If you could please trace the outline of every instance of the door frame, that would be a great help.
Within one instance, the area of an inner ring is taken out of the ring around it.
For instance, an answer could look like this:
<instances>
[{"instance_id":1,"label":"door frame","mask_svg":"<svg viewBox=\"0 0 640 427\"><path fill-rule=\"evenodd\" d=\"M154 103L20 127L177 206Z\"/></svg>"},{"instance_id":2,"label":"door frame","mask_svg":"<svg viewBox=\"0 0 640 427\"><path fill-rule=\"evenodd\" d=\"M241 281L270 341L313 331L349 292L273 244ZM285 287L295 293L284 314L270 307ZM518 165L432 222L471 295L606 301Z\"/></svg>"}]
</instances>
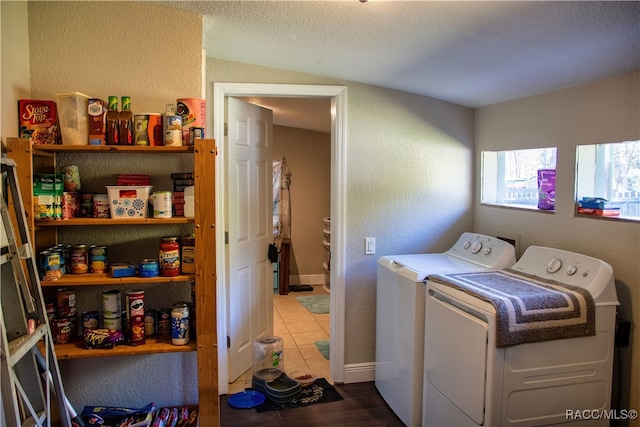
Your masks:
<instances>
[{"instance_id":1,"label":"door frame","mask_svg":"<svg viewBox=\"0 0 640 427\"><path fill-rule=\"evenodd\" d=\"M213 83L213 136L217 142L217 149L215 186L218 199L216 207L216 245L217 249L216 264L218 274L217 281L217 318L219 394L228 393L227 314L227 262L225 238L226 210L225 202L222 198L225 193L227 162L227 154L224 149L226 108L225 97L230 96L288 97L311 98L331 98L331 171L330 208L331 224L330 313L330 370L332 379L337 383L344 383L344 349L345 285L344 280L346 237L346 101L347 90L346 86L242 83Z\"/></svg>"}]
</instances>

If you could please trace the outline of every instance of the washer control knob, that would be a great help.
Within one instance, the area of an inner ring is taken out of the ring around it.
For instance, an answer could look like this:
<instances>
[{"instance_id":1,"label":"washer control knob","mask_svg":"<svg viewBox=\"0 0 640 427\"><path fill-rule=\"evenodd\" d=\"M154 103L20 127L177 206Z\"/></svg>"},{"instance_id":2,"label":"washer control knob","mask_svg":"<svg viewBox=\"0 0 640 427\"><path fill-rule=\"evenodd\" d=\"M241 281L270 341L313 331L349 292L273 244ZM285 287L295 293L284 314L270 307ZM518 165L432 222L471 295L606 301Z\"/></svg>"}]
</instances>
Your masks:
<instances>
[{"instance_id":1,"label":"washer control knob","mask_svg":"<svg viewBox=\"0 0 640 427\"><path fill-rule=\"evenodd\" d=\"M567 268L567 275L571 276L575 274L577 272L578 268L574 265L570 264Z\"/></svg>"},{"instance_id":2,"label":"washer control knob","mask_svg":"<svg viewBox=\"0 0 640 427\"><path fill-rule=\"evenodd\" d=\"M558 271L559 271L562 266L562 261L558 259L554 258L552 258L549 262L547 266L547 272L552 274L557 272Z\"/></svg>"},{"instance_id":3,"label":"washer control knob","mask_svg":"<svg viewBox=\"0 0 640 427\"><path fill-rule=\"evenodd\" d=\"M483 254L485 255L489 255L491 253L491 249L492 248L488 247L484 249Z\"/></svg>"},{"instance_id":4,"label":"washer control knob","mask_svg":"<svg viewBox=\"0 0 640 427\"><path fill-rule=\"evenodd\" d=\"M482 248L482 243L480 242L474 242L471 247L471 252L474 254L478 253Z\"/></svg>"},{"instance_id":5,"label":"washer control knob","mask_svg":"<svg viewBox=\"0 0 640 427\"><path fill-rule=\"evenodd\" d=\"M463 245L464 249L468 249L471 245L471 242L469 241L465 241Z\"/></svg>"}]
</instances>

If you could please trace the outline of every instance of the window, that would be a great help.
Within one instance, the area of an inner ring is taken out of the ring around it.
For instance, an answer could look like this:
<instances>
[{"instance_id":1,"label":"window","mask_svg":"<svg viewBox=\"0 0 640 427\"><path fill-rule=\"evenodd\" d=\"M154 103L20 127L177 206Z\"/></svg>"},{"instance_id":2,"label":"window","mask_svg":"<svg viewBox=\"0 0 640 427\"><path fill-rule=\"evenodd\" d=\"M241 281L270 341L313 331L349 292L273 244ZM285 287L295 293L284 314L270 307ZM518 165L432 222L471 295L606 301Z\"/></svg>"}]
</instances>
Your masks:
<instances>
[{"instance_id":1,"label":"window","mask_svg":"<svg viewBox=\"0 0 640 427\"><path fill-rule=\"evenodd\" d=\"M597 198L606 200L608 209L603 209L604 212L583 212L610 216L640 220L640 141L629 141L624 142L577 146L576 194L577 202L581 202L585 198Z\"/></svg>"},{"instance_id":2,"label":"window","mask_svg":"<svg viewBox=\"0 0 640 427\"><path fill-rule=\"evenodd\" d=\"M554 188L550 191L539 192L538 185L539 176L543 170L549 170L555 181L556 155L556 147L548 148L502 151L482 151L482 176L481 203L527 208L552 210L555 198L555 183L548 183Z\"/></svg>"}]
</instances>

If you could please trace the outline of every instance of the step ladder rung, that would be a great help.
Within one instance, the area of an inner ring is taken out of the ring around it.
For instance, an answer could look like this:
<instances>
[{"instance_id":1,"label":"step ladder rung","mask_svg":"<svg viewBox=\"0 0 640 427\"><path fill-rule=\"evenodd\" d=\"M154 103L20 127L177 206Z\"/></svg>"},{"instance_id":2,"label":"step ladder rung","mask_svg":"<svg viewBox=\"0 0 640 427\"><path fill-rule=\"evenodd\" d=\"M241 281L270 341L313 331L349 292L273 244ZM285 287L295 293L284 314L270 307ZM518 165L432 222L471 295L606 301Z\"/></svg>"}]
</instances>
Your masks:
<instances>
[{"instance_id":1,"label":"step ladder rung","mask_svg":"<svg viewBox=\"0 0 640 427\"><path fill-rule=\"evenodd\" d=\"M37 344L47 333L47 324L42 324L35 328L33 333L22 336L13 340L9 341L8 345L9 351L9 360L10 366L14 366L19 361L33 348L37 345Z\"/></svg>"}]
</instances>

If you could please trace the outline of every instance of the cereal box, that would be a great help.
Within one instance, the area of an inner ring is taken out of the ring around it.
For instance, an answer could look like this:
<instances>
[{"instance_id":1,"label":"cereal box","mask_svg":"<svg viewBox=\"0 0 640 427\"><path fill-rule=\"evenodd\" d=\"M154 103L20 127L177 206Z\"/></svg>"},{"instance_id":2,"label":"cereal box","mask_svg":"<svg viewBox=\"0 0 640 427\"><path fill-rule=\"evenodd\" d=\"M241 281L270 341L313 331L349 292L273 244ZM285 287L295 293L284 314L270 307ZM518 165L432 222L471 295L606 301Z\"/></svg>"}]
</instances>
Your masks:
<instances>
[{"instance_id":1,"label":"cereal box","mask_svg":"<svg viewBox=\"0 0 640 427\"><path fill-rule=\"evenodd\" d=\"M56 144L60 143L60 138L57 113L56 102L49 100L18 100L19 133L19 137L30 139L32 144L38 145L45 144Z\"/></svg>"}]
</instances>

